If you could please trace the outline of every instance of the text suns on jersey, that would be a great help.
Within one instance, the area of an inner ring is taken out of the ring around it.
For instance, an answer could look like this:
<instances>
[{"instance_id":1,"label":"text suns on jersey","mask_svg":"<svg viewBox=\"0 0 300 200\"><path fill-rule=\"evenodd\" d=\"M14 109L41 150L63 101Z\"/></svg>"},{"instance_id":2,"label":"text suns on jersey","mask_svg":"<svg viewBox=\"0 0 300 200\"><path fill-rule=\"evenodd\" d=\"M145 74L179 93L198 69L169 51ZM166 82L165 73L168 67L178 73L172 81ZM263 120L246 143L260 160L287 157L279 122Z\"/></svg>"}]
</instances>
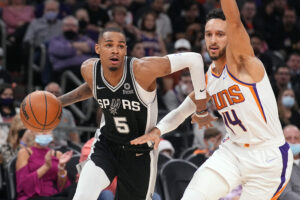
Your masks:
<instances>
[{"instance_id":1,"label":"text suns on jersey","mask_svg":"<svg viewBox=\"0 0 300 200\"><path fill-rule=\"evenodd\" d=\"M97 99L98 103L102 109L109 109L110 111L113 115L117 114L117 111L121 105L124 110L140 111L141 110L140 106L140 102L127 100L128 99Z\"/></svg>"}]
</instances>

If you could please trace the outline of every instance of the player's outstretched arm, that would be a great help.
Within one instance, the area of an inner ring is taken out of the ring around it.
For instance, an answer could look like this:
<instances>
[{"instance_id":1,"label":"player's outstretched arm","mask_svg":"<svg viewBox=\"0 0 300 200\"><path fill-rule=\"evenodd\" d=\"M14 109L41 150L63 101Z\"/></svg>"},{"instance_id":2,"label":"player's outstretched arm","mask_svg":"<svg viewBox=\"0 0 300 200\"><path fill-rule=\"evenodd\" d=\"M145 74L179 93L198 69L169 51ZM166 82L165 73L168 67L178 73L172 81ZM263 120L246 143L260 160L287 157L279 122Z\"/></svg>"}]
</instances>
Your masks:
<instances>
[{"instance_id":1,"label":"player's outstretched arm","mask_svg":"<svg viewBox=\"0 0 300 200\"><path fill-rule=\"evenodd\" d=\"M92 58L83 62L81 68L81 73L83 77L86 82L73 90L57 98L61 101L62 105L63 106L67 106L74 103L85 100L93 96L92 89L91 91L92 85L92 80L93 68L94 62L98 59Z\"/></svg>"},{"instance_id":2,"label":"player's outstretched arm","mask_svg":"<svg viewBox=\"0 0 300 200\"><path fill-rule=\"evenodd\" d=\"M140 59L138 59L136 64L139 66L135 68L135 75L139 80L137 81L146 87L143 88L147 88L149 84L155 83L156 78L165 76L171 73L181 70L185 68L189 68L195 93L197 109L197 111L201 111L206 109L205 103L206 93L206 89L204 67L203 60L201 55L197 53L191 52L186 53L170 54L164 57L147 57Z\"/></svg>"},{"instance_id":3,"label":"player's outstretched arm","mask_svg":"<svg viewBox=\"0 0 300 200\"><path fill-rule=\"evenodd\" d=\"M170 132L178 127L185 119L196 111L196 107L194 93L193 91L183 102L178 108L173 110L164 117L157 125L157 126L148 133L133 140L131 142L132 145L136 145L145 143L149 141L154 142L154 147L156 150L160 141L160 136L166 133ZM192 118L192 123L198 123L200 129L201 128L205 126L207 128L212 126L211 122L217 119L209 114L210 113L203 113L205 114L201 116L197 116L193 115Z\"/></svg>"},{"instance_id":4,"label":"player's outstretched arm","mask_svg":"<svg viewBox=\"0 0 300 200\"><path fill-rule=\"evenodd\" d=\"M251 45L249 36L240 18L240 13L237 5L236 0L221 0L221 6L225 16L226 20L226 35L228 40L227 53L227 60L228 62L232 60L237 68L241 69L245 69L252 78L254 82L260 81L264 75L264 71L262 63L256 58L253 49Z\"/></svg>"}]
</instances>

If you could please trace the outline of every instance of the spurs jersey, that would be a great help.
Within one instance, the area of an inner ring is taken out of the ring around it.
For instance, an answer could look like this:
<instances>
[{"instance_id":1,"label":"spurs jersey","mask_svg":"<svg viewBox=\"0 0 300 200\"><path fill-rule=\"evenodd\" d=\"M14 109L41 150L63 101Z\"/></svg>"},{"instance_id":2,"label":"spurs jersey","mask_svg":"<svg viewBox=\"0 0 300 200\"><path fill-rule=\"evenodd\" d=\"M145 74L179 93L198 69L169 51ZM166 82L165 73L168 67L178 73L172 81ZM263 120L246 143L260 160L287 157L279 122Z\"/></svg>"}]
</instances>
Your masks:
<instances>
[{"instance_id":1,"label":"spurs jersey","mask_svg":"<svg viewBox=\"0 0 300 200\"><path fill-rule=\"evenodd\" d=\"M234 142L245 145L256 144L280 144L284 143L283 131L279 119L277 105L273 91L266 73L260 82L252 84L244 83L233 76L228 69L226 64L222 73L218 75L212 71L212 64L207 73L207 90L211 97L218 111L223 118L230 139Z\"/></svg>"},{"instance_id":2,"label":"spurs jersey","mask_svg":"<svg viewBox=\"0 0 300 200\"><path fill-rule=\"evenodd\" d=\"M128 145L131 140L144 134L156 125L157 117L157 108L156 91L148 92L143 89L136 81L133 72L133 62L135 58L131 57L125 57L123 75L119 83L115 86L110 85L104 78L103 71L101 64L101 60L96 61L94 65L94 76L93 91L94 97L102 109L104 114L105 122L101 124L100 131L106 138L113 142Z\"/></svg>"}]
</instances>

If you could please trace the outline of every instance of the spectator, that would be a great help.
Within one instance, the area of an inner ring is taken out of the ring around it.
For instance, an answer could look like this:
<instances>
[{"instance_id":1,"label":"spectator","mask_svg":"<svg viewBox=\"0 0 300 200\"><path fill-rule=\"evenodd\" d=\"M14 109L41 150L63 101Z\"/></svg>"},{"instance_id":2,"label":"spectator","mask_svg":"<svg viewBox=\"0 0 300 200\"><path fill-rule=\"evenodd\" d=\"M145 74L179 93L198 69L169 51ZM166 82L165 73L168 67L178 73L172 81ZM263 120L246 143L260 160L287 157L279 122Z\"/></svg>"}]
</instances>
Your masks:
<instances>
[{"instance_id":1,"label":"spectator","mask_svg":"<svg viewBox=\"0 0 300 200\"><path fill-rule=\"evenodd\" d=\"M1 84L0 89L0 122L10 123L16 114L18 110L15 106L14 103L14 98L13 89L10 84ZM6 126L2 125L0 131L0 144L4 144L6 141L9 130L8 126Z\"/></svg>"},{"instance_id":2,"label":"spectator","mask_svg":"<svg viewBox=\"0 0 300 200\"><path fill-rule=\"evenodd\" d=\"M205 129L204 134L202 134L202 138L204 146L200 147L194 151L194 154L199 154L197 153L203 154L207 157L211 156L214 152L214 151L218 149L220 144L221 144L222 138L222 134L219 129L218 129L214 127L213 128L209 128Z\"/></svg>"},{"instance_id":3,"label":"spectator","mask_svg":"<svg viewBox=\"0 0 300 200\"><path fill-rule=\"evenodd\" d=\"M59 3L55 0L46 0L45 3L44 14L42 18L39 18L32 21L29 26L26 33L24 38L24 42L37 45L47 42L52 38L61 34L61 22L57 17L59 10Z\"/></svg>"},{"instance_id":4,"label":"spectator","mask_svg":"<svg viewBox=\"0 0 300 200\"><path fill-rule=\"evenodd\" d=\"M263 31L264 26L263 28L262 20L259 19L256 14L257 14L257 10L256 5L254 0L246 0L243 4L241 10L241 15L242 21L248 33L251 34L255 32L259 32Z\"/></svg>"},{"instance_id":5,"label":"spectator","mask_svg":"<svg viewBox=\"0 0 300 200\"><path fill-rule=\"evenodd\" d=\"M29 199L34 200L42 199L53 200L57 199L58 200L69 195L67 192L61 192L62 190L67 188L70 184L70 182L67 177L67 172L65 169L66 164L70 159L72 155L72 151L69 151L63 154L57 151L51 150L48 146L53 139L51 132L43 133L35 133L35 141L33 146L29 148L23 148L18 152L16 164L16 178L17 200L25 200Z\"/></svg>"},{"instance_id":6,"label":"spectator","mask_svg":"<svg viewBox=\"0 0 300 200\"><path fill-rule=\"evenodd\" d=\"M11 84L12 83L12 79L10 73L4 68L3 64L3 60L4 54L2 53L4 53L2 48L0 48L0 84L7 83Z\"/></svg>"},{"instance_id":7,"label":"spectator","mask_svg":"<svg viewBox=\"0 0 300 200\"><path fill-rule=\"evenodd\" d=\"M167 91L163 98L168 110L170 111L176 108L181 104L188 94L192 92L193 91L193 87L191 77L189 72L185 72L181 74L181 77L179 82L174 88Z\"/></svg>"},{"instance_id":8,"label":"spectator","mask_svg":"<svg viewBox=\"0 0 300 200\"><path fill-rule=\"evenodd\" d=\"M67 146L69 141L76 144L80 144L80 138L78 133L74 130L64 130L59 128L63 126L66 127L76 127L76 126L73 115L70 111L64 108L63 109L63 110L60 123L59 124L56 129L53 130L54 141L57 147L58 146ZM61 95L62 94L60 86L56 83L54 82L50 82L45 88L45 90L53 94L57 97Z\"/></svg>"},{"instance_id":9,"label":"spectator","mask_svg":"<svg viewBox=\"0 0 300 200\"><path fill-rule=\"evenodd\" d=\"M90 22L88 29L91 30L98 32L100 32L100 27L102 27L109 21L109 17L106 11L100 7L101 1L102 0L87 0L83 8L87 10L89 16Z\"/></svg>"},{"instance_id":10,"label":"spectator","mask_svg":"<svg viewBox=\"0 0 300 200\"><path fill-rule=\"evenodd\" d=\"M10 0L11 4L3 9L3 17L2 15L3 20L6 25L8 35L12 35L16 30L17 29L28 23L33 19L34 19L34 8L30 5L26 5L26 1L24 0Z\"/></svg>"},{"instance_id":11,"label":"spectator","mask_svg":"<svg viewBox=\"0 0 300 200\"><path fill-rule=\"evenodd\" d=\"M279 198L279 200L299 200L300 198L300 164L299 166L300 158L300 133L299 129L295 126L291 125L287 125L283 130L284 135L286 140L289 144L293 154L294 159L294 163L293 164L291 178L286 187Z\"/></svg>"},{"instance_id":12,"label":"spectator","mask_svg":"<svg viewBox=\"0 0 300 200\"><path fill-rule=\"evenodd\" d=\"M126 37L127 45L131 46L137 39L137 37L136 36L140 34L140 32L132 23L127 21L126 19L127 13L128 13L126 8L124 6L118 5L119 6L114 6L112 9L112 21L114 21L118 26L120 28L124 31Z\"/></svg>"},{"instance_id":13,"label":"spectator","mask_svg":"<svg viewBox=\"0 0 300 200\"><path fill-rule=\"evenodd\" d=\"M164 13L164 5L165 1L163 0L153 0L151 4L151 6L147 5L146 5L137 12L136 20L139 19L139 21L136 23L140 24L141 22L140 18L141 19L144 14L145 13L151 11L155 12L157 17L156 18L156 22L157 32L162 38L166 43L171 42L172 36L172 31L173 33L171 21L169 17L169 16Z\"/></svg>"},{"instance_id":14,"label":"spectator","mask_svg":"<svg viewBox=\"0 0 300 200\"><path fill-rule=\"evenodd\" d=\"M19 149L25 147L29 147L33 145L34 137L34 136L31 132L27 131L20 118L21 117L18 113L13 119L11 123L6 143L2 145L0 145L0 164L3 164L5 168L9 162L16 156Z\"/></svg>"},{"instance_id":15,"label":"spectator","mask_svg":"<svg viewBox=\"0 0 300 200\"><path fill-rule=\"evenodd\" d=\"M274 77L275 81L272 86L275 95L277 99L278 97L278 95L284 91L286 89L291 89L292 87L292 85L290 81L291 79L291 74L289 68L286 66L280 66L279 68L278 66L276 73L275 71Z\"/></svg>"},{"instance_id":16,"label":"spectator","mask_svg":"<svg viewBox=\"0 0 300 200\"><path fill-rule=\"evenodd\" d=\"M62 35L54 37L49 43L48 51L50 62L52 63L53 69L58 75L67 69L69 69L75 73L76 75L80 76L80 67L83 61L91 57L92 57L94 49L95 43L91 39L86 36L79 35L79 27L78 20L72 16L68 16L63 19ZM56 78L60 78L57 75Z\"/></svg>"},{"instance_id":17,"label":"spectator","mask_svg":"<svg viewBox=\"0 0 300 200\"><path fill-rule=\"evenodd\" d=\"M298 111L298 106L295 99L295 94L293 90L291 89L285 89L278 97L278 101L277 99L278 106L279 116L282 126L287 126L285 125L291 124L296 125L299 129L300 127L300 115Z\"/></svg>"},{"instance_id":18,"label":"spectator","mask_svg":"<svg viewBox=\"0 0 300 200\"><path fill-rule=\"evenodd\" d=\"M90 22L89 16L86 10L86 9L81 8L76 11L75 16L78 21L79 25L79 32L81 35L85 35L87 36L96 42L98 40L98 36L99 32L94 30L95 29L89 27L93 27L93 26Z\"/></svg>"},{"instance_id":19,"label":"spectator","mask_svg":"<svg viewBox=\"0 0 300 200\"><path fill-rule=\"evenodd\" d=\"M163 154L168 156L172 158L174 157L175 151L175 150L171 142L167 141L169 140L162 139L159 144L158 149L159 154Z\"/></svg>"},{"instance_id":20,"label":"spectator","mask_svg":"<svg viewBox=\"0 0 300 200\"><path fill-rule=\"evenodd\" d=\"M129 47L130 52L130 56L138 58L141 58L145 56L145 52L143 44L141 41L136 41L130 49Z\"/></svg>"},{"instance_id":21,"label":"spectator","mask_svg":"<svg viewBox=\"0 0 300 200\"><path fill-rule=\"evenodd\" d=\"M167 54L166 48L161 36L156 33L156 14L153 12L148 12L143 16L141 24L141 33L140 37L142 42L143 42L145 50L145 56L162 56Z\"/></svg>"},{"instance_id":22,"label":"spectator","mask_svg":"<svg viewBox=\"0 0 300 200\"><path fill-rule=\"evenodd\" d=\"M294 52L289 55L286 63L290 70L291 76L291 83L293 88L296 93L296 96L298 100L298 104L300 100L300 53L298 52Z\"/></svg>"},{"instance_id":23,"label":"spectator","mask_svg":"<svg viewBox=\"0 0 300 200\"><path fill-rule=\"evenodd\" d=\"M267 73L270 78L273 74L274 73L273 64L271 57L267 54L265 52L265 47L263 46L266 46L265 42L261 35L257 33L252 33L250 36L250 41L256 57L260 59L264 65Z\"/></svg>"},{"instance_id":24,"label":"spectator","mask_svg":"<svg viewBox=\"0 0 300 200\"><path fill-rule=\"evenodd\" d=\"M189 38L187 38L191 41L196 38L191 38L192 36L195 37L197 32L195 32L196 30L200 31L201 29L201 24L203 24L205 18L200 18L201 14L204 14L200 12L199 4L195 1L187 1L186 5L184 7L184 15L182 15L178 18L173 20L172 22L173 22L172 26L175 34L175 38L178 39L184 37L185 37L186 31L189 35Z\"/></svg>"},{"instance_id":25,"label":"spectator","mask_svg":"<svg viewBox=\"0 0 300 200\"><path fill-rule=\"evenodd\" d=\"M270 48L276 50L281 50L283 54L289 53L292 49L292 45L297 42L300 38L299 34L300 30L296 23L297 18L295 9L291 8L288 8L284 9L282 20L276 31L276 34L272 34L271 36L271 40L269 43Z\"/></svg>"}]
</instances>

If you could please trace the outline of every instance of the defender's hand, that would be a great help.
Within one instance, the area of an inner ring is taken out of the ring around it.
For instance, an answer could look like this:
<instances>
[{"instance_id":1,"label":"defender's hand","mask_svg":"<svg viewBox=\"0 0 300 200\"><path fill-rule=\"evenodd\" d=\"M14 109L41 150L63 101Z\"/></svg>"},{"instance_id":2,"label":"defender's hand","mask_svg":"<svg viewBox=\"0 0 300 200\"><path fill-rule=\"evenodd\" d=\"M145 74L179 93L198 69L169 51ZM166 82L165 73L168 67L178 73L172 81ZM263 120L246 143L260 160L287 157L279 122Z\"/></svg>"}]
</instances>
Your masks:
<instances>
[{"instance_id":1,"label":"defender's hand","mask_svg":"<svg viewBox=\"0 0 300 200\"><path fill-rule=\"evenodd\" d=\"M144 135L139 137L135 139L130 142L132 146L133 145L137 145L147 143L149 141L153 142L154 144L154 149L157 149L160 141L160 137L161 133L159 129L158 128L154 128L148 133L144 134Z\"/></svg>"},{"instance_id":2,"label":"defender's hand","mask_svg":"<svg viewBox=\"0 0 300 200\"><path fill-rule=\"evenodd\" d=\"M212 127L214 126L210 123L212 122L218 119L219 118L212 116L209 112L208 115L204 117L199 117L195 114L192 115L192 120L191 122L192 124L197 123L199 128L200 129L204 127L205 126L207 128Z\"/></svg>"}]
</instances>

